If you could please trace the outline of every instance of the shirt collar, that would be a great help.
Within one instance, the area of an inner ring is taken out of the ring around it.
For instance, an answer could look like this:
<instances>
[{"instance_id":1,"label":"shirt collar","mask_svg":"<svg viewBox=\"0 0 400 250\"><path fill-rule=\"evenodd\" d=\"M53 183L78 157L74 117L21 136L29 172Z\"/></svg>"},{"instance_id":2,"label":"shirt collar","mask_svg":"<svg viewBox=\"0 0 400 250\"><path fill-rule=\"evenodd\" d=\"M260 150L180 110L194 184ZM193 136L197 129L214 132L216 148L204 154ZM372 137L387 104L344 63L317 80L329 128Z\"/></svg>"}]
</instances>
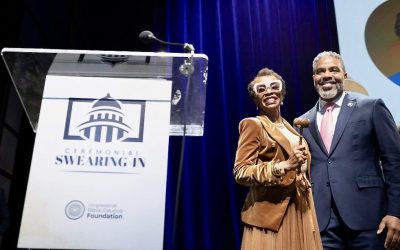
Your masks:
<instances>
[{"instance_id":1,"label":"shirt collar","mask_svg":"<svg viewBox=\"0 0 400 250\"><path fill-rule=\"evenodd\" d=\"M335 103L335 107L341 107L344 99L344 97L346 93L346 92L343 91L342 95L339 97L338 97L331 101ZM327 102L321 99L319 99L319 111L322 111L324 107Z\"/></svg>"}]
</instances>

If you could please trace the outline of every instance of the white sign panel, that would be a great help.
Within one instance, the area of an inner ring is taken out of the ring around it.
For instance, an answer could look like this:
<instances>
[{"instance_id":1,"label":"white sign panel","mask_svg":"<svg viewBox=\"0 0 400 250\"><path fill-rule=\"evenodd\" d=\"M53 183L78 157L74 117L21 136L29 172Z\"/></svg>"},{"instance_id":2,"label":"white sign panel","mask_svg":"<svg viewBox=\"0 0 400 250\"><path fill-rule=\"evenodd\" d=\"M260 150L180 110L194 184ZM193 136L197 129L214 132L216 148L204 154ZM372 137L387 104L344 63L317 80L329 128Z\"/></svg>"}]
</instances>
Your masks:
<instances>
[{"instance_id":1,"label":"white sign panel","mask_svg":"<svg viewBox=\"0 0 400 250\"><path fill-rule=\"evenodd\" d=\"M352 79L363 86L368 92L369 96L376 98L382 98L392 113L396 122L400 122L400 17L400 0L350 0L334 0L340 50L345 62L347 72Z\"/></svg>"},{"instance_id":2,"label":"white sign panel","mask_svg":"<svg viewBox=\"0 0 400 250\"><path fill-rule=\"evenodd\" d=\"M167 80L53 76L47 76L45 86L28 185L18 244L20 248L94 249L162 249L164 221L170 112L171 82Z\"/></svg>"}]
</instances>

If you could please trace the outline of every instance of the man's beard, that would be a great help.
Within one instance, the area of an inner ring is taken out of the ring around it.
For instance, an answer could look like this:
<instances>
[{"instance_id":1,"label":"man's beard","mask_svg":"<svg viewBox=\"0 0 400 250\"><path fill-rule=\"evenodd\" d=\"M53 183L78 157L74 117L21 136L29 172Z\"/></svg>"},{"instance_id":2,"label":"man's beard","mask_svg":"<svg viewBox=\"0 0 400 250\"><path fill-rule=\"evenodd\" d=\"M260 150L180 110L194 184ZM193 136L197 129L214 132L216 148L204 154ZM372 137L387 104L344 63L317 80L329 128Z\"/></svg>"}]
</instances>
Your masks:
<instances>
[{"instance_id":1,"label":"man's beard","mask_svg":"<svg viewBox=\"0 0 400 250\"><path fill-rule=\"evenodd\" d=\"M337 95L338 91L335 87L335 89L332 89L328 91L321 90L323 89L321 88L319 88L318 91L319 96L323 99L325 99L329 100L335 98Z\"/></svg>"},{"instance_id":2,"label":"man's beard","mask_svg":"<svg viewBox=\"0 0 400 250\"><path fill-rule=\"evenodd\" d=\"M331 100L335 98L341 93L343 92L343 88L341 84L337 83L335 85L336 88L330 89L332 90L324 91L322 88L322 86L318 86L317 89L317 91L320 97L325 100Z\"/></svg>"}]
</instances>

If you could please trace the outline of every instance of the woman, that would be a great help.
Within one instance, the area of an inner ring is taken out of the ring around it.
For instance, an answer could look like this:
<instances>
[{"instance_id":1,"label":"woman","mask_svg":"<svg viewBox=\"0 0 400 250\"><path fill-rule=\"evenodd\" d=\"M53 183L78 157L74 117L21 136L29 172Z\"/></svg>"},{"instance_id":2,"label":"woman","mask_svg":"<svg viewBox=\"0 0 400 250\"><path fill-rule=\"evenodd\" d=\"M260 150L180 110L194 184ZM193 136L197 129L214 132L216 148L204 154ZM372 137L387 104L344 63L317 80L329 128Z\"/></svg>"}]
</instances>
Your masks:
<instances>
[{"instance_id":1,"label":"woman","mask_svg":"<svg viewBox=\"0 0 400 250\"><path fill-rule=\"evenodd\" d=\"M252 118L244 118L239 125L239 138L234 169L235 180L240 184L250 188L243 207L241 216L244 226L242 242L242 249L295 250L318 250L322 248L309 181L308 180L310 157L307 144L303 139L300 145L300 136L294 128L280 116L280 107L286 93L285 83L280 75L268 68L261 69L254 79L248 86L248 91L260 111L259 116Z\"/></svg>"}]
</instances>

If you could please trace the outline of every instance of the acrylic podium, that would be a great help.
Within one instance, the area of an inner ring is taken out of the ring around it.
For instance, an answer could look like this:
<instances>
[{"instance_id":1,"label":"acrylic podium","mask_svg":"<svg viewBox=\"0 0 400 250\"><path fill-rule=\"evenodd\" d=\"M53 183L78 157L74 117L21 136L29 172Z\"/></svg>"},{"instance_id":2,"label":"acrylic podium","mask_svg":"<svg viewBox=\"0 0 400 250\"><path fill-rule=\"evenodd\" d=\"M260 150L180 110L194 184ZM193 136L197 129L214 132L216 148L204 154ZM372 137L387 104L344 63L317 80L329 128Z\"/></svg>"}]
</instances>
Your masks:
<instances>
[{"instance_id":1,"label":"acrylic podium","mask_svg":"<svg viewBox=\"0 0 400 250\"><path fill-rule=\"evenodd\" d=\"M169 136L203 136L208 59L205 54L66 50L3 48L2 56L25 111L36 135L18 243L18 248L75 249L162 249L164 224L166 184Z\"/></svg>"}]
</instances>

